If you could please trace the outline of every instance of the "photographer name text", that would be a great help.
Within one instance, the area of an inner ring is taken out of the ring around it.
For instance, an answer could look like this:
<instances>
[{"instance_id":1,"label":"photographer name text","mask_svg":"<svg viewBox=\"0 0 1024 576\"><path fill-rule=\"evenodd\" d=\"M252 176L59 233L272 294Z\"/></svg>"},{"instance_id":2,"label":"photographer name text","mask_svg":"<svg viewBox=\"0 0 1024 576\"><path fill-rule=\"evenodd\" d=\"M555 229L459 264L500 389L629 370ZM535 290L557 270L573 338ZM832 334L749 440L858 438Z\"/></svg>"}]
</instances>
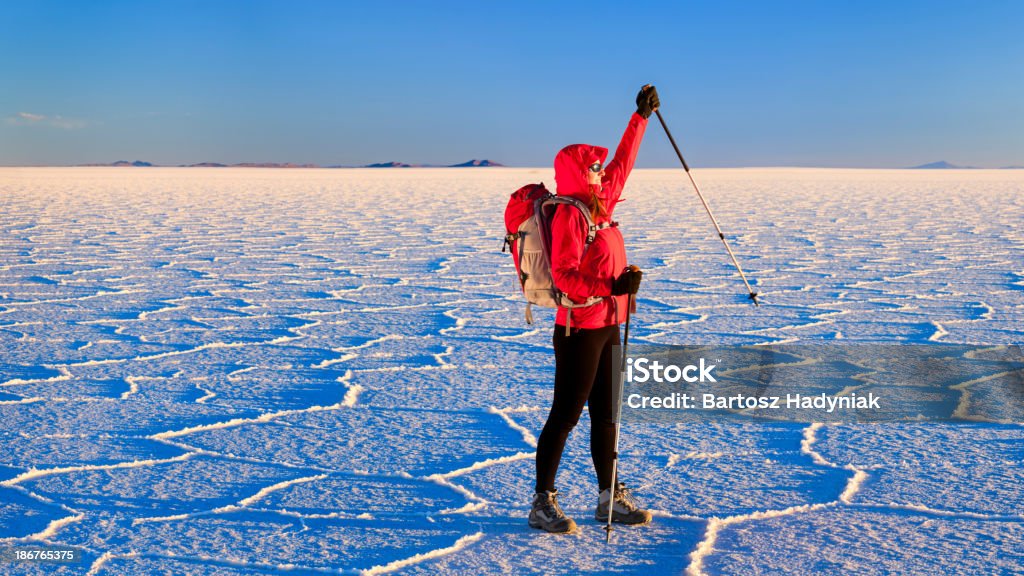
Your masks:
<instances>
[{"instance_id":1,"label":"photographer name text","mask_svg":"<svg viewBox=\"0 0 1024 576\"><path fill-rule=\"evenodd\" d=\"M841 396L832 396L824 393L816 395L786 394L784 398L780 396L758 396L737 394L729 396L720 396L710 393L696 394L674 393L663 396L650 396L634 393L626 397L626 405L633 409L665 409L741 410L764 409L804 409L823 410L829 413L839 410L856 409L879 409L879 398L872 393L865 395L852 394Z\"/></svg>"}]
</instances>

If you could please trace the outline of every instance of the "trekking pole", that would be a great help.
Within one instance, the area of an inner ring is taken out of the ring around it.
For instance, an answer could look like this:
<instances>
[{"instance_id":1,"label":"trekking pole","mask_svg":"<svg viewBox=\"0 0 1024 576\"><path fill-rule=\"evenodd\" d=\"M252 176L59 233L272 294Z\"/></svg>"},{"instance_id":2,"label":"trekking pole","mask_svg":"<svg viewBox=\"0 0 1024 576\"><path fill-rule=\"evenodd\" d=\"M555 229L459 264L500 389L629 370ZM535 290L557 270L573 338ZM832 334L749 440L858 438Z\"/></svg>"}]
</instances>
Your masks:
<instances>
[{"instance_id":1,"label":"trekking pole","mask_svg":"<svg viewBox=\"0 0 1024 576\"><path fill-rule=\"evenodd\" d=\"M615 492L617 480L617 463L620 432L621 398L626 372L627 353L631 312L634 295L629 293L627 303L627 312L621 357L619 377L612 389L612 397L614 408L614 444L612 466L612 472L607 524L604 529L606 530L606 544L610 543L615 499Z\"/></svg>"},{"instance_id":2,"label":"trekking pole","mask_svg":"<svg viewBox=\"0 0 1024 576\"><path fill-rule=\"evenodd\" d=\"M654 110L686 172L696 192L708 214L733 263L740 275L744 283L749 294L749 299L753 301L755 306L759 306L757 299L758 293L752 289L735 256L709 206L693 178L689 168L678 147L661 114L660 110Z\"/></svg>"}]
</instances>

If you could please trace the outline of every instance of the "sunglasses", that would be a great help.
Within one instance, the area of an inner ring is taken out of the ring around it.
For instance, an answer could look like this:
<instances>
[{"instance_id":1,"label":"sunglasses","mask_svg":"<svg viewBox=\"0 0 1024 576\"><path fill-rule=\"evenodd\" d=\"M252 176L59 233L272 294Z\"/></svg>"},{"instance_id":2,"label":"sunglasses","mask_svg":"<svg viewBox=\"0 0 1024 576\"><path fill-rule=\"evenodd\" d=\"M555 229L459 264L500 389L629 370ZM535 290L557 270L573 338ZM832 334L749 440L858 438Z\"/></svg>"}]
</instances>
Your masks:
<instances>
[{"instance_id":1,"label":"sunglasses","mask_svg":"<svg viewBox=\"0 0 1024 576\"><path fill-rule=\"evenodd\" d=\"M603 168L602 164L598 162L590 165L588 168L590 172L599 173Z\"/></svg>"}]
</instances>

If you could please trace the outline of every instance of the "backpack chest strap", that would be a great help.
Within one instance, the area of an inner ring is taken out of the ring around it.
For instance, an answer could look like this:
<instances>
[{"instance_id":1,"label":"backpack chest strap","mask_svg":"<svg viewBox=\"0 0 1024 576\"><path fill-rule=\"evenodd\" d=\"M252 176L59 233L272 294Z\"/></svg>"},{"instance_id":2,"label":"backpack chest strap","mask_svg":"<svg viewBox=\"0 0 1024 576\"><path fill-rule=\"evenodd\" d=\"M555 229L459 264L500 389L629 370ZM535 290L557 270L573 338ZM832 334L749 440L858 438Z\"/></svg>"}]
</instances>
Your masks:
<instances>
[{"instance_id":1,"label":"backpack chest strap","mask_svg":"<svg viewBox=\"0 0 1024 576\"><path fill-rule=\"evenodd\" d=\"M596 237L597 232L601 230L618 226L618 222L613 221L609 221L598 224L591 224L589 227L586 242L588 245L593 242Z\"/></svg>"}]
</instances>

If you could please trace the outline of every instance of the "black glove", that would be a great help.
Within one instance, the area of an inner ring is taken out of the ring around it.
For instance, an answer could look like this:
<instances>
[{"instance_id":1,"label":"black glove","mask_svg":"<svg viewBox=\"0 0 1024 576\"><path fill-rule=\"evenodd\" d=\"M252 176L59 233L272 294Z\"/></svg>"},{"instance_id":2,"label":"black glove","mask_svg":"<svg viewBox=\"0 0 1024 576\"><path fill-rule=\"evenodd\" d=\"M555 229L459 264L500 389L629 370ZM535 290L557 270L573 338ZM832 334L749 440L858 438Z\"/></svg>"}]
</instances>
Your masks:
<instances>
[{"instance_id":1,"label":"black glove","mask_svg":"<svg viewBox=\"0 0 1024 576\"><path fill-rule=\"evenodd\" d=\"M637 109L637 113L646 119L660 106L660 101L656 89L653 85L645 85L639 92L636 99Z\"/></svg>"},{"instance_id":2,"label":"black glove","mask_svg":"<svg viewBox=\"0 0 1024 576\"><path fill-rule=\"evenodd\" d=\"M642 271L634 266L625 269L621 275L613 280L612 287L612 295L636 294L639 289L643 275Z\"/></svg>"}]
</instances>

